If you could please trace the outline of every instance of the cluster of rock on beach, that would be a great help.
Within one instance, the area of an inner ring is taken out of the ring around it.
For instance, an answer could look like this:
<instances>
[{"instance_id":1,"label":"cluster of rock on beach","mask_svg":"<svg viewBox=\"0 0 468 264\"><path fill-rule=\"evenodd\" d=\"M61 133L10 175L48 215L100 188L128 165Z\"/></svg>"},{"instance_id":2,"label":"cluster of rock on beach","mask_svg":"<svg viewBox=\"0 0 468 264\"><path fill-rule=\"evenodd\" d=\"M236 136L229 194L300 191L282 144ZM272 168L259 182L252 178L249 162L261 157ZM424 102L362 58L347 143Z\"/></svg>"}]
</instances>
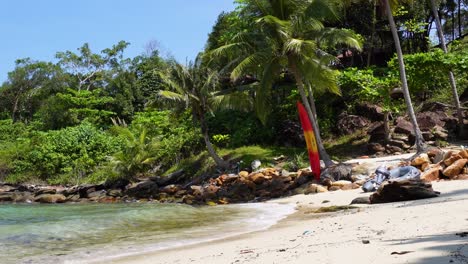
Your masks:
<instances>
[{"instance_id":1,"label":"cluster of rock on beach","mask_svg":"<svg viewBox=\"0 0 468 264\"><path fill-rule=\"evenodd\" d=\"M104 203L144 201L183 203L196 205L203 204L221 204L259 201L297 194L308 194L341 190L348 190L360 188L365 181L373 177L372 173L364 168L363 164L345 164L341 163L325 169L322 173L320 182L316 181L312 172L308 169L302 169L296 172L289 172L280 168L267 168L252 172L242 171L236 174L223 174L215 178L211 178L198 184L192 183L180 183L180 173L165 177L154 177L134 183L123 181L111 184L92 185L88 184L69 187L57 186L13 185L0 182L0 202L7 203L76 203L97 202ZM432 149L409 161L402 161L399 166L412 165L421 171L420 181L389 182L382 184L378 190L372 195L369 202L384 202L432 197L438 194L432 190L430 182L437 180L468 180L468 150L451 151L445 151L438 149Z\"/></svg>"}]
</instances>

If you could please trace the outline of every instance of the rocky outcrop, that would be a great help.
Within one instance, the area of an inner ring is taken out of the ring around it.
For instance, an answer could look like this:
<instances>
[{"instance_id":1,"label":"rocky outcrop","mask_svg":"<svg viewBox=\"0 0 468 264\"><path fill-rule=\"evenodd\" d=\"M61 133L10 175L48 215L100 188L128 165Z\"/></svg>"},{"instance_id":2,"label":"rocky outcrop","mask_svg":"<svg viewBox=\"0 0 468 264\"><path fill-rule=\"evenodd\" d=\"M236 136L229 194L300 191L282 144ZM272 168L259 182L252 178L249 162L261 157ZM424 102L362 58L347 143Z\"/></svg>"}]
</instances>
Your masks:
<instances>
[{"instance_id":1,"label":"rocky outcrop","mask_svg":"<svg viewBox=\"0 0 468 264\"><path fill-rule=\"evenodd\" d=\"M385 203L403 201L422 199L437 197L440 193L433 191L431 184L420 181L404 180L406 181L395 181L382 184L376 192L370 196L370 203Z\"/></svg>"},{"instance_id":2,"label":"rocky outcrop","mask_svg":"<svg viewBox=\"0 0 468 264\"><path fill-rule=\"evenodd\" d=\"M366 118L362 116L352 115L348 115L345 111L338 116L337 126L338 130L338 132L342 135L348 135L365 128L370 124L370 121Z\"/></svg>"},{"instance_id":3,"label":"rocky outcrop","mask_svg":"<svg viewBox=\"0 0 468 264\"><path fill-rule=\"evenodd\" d=\"M454 180L464 178L458 175L468 174L468 158L468 150L460 150L458 151L452 150L445 152L437 148L433 148L426 153L421 154L413 159L410 164L416 167L422 171L421 180L427 182L444 179L450 179Z\"/></svg>"}]
</instances>

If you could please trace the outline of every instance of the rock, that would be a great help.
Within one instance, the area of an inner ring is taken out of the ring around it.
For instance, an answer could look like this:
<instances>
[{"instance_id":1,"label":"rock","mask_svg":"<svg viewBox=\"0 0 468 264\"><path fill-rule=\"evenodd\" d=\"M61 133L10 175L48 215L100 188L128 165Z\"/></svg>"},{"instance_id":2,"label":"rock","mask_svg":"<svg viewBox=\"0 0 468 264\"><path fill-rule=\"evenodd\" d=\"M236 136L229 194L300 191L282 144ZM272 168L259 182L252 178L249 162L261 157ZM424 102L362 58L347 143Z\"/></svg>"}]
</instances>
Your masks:
<instances>
[{"instance_id":1,"label":"rock","mask_svg":"<svg viewBox=\"0 0 468 264\"><path fill-rule=\"evenodd\" d=\"M55 194L57 193L56 189L49 187L45 187L43 188L42 188L37 191L36 191L35 195L37 196L43 194Z\"/></svg>"},{"instance_id":2,"label":"rock","mask_svg":"<svg viewBox=\"0 0 468 264\"><path fill-rule=\"evenodd\" d=\"M448 135L447 130L439 126L436 126L431 130L434 137L437 141L438 140L446 141L448 139Z\"/></svg>"},{"instance_id":3,"label":"rock","mask_svg":"<svg viewBox=\"0 0 468 264\"><path fill-rule=\"evenodd\" d=\"M426 162L422 164L421 167L421 171L424 171L430 167L430 163L428 162Z\"/></svg>"},{"instance_id":4,"label":"rock","mask_svg":"<svg viewBox=\"0 0 468 264\"><path fill-rule=\"evenodd\" d=\"M337 186L330 186L328 189L328 191L333 192L331 191L336 191L341 190L341 187Z\"/></svg>"},{"instance_id":5,"label":"rock","mask_svg":"<svg viewBox=\"0 0 468 264\"><path fill-rule=\"evenodd\" d=\"M443 172L444 175L450 178L452 178L456 176L461 173L465 165L467 164L468 160L468 159L458 159L451 165L446 168Z\"/></svg>"},{"instance_id":6,"label":"rock","mask_svg":"<svg viewBox=\"0 0 468 264\"><path fill-rule=\"evenodd\" d=\"M271 179L271 176L267 176L262 173L251 173L253 174L249 175L250 180L256 184L260 184L263 183L263 182Z\"/></svg>"},{"instance_id":7,"label":"rock","mask_svg":"<svg viewBox=\"0 0 468 264\"><path fill-rule=\"evenodd\" d=\"M182 202L186 204L190 205L194 203L195 197L191 195L186 195L182 197Z\"/></svg>"},{"instance_id":8,"label":"rock","mask_svg":"<svg viewBox=\"0 0 468 264\"><path fill-rule=\"evenodd\" d=\"M423 137L423 138L425 141L429 141L434 140L434 136L432 132L428 131L425 131L421 133Z\"/></svg>"},{"instance_id":9,"label":"rock","mask_svg":"<svg viewBox=\"0 0 468 264\"><path fill-rule=\"evenodd\" d=\"M238 175L240 175L238 176L244 178L248 177L249 173L246 171L240 171Z\"/></svg>"},{"instance_id":10,"label":"rock","mask_svg":"<svg viewBox=\"0 0 468 264\"><path fill-rule=\"evenodd\" d=\"M468 174L460 174L456 176L452 179L457 180L468 180Z\"/></svg>"},{"instance_id":11,"label":"rock","mask_svg":"<svg viewBox=\"0 0 468 264\"><path fill-rule=\"evenodd\" d=\"M162 177L160 176L154 177L150 177L150 180L154 181L158 186L164 186L181 182L185 177L185 173L184 169L181 169Z\"/></svg>"},{"instance_id":12,"label":"rock","mask_svg":"<svg viewBox=\"0 0 468 264\"><path fill-rule=\"evenodd\" d=\"M353 115L348 115L345 111L338 116L337 127L340 134L344 135L348 135L353 133L358 130L362 129L368 126L370 122L367 118L361 116Z\"/></svg>"},{"instance_id":13,"label":"rock","mask_svg":"<svg viewBox=\"0 0 468 264\"><path fill-rule=\"evenodd\" d=\"M298 187L312 180L313 178L313 173L309 170L301 170L298 172L298 176L294 178L294 183L292 184L296 187Z\"/></svg>"},{"instance_id":14,"label":"rock","mask_svg":"<svg viewBox=\"0 0 468 264\"><path fill-rule=\"evenodd\" d=\"M219 185L226 184L233 182L240 177L240 175L230 174L224 174L218 177L219 181ZM248 176L248 173L247 174Z\"/></svg>"},{"instance_id":15,"label":"rock","mask_svg":"<svg viewBox=\"0 0 468 264\"><path fill-rule=\"evenodd\" d=\"M389 154L396 153L402 153L403 151L404 150L399 147L387 144L386 147L387 153L391 153Z\"/></svg>"},{"instance_id":16,"label":"rock","mask_svg":"<svg viewBox=\"0 0 468 264\"><path fill-rule=\"evenodd\" d=\"M425 163L429 163L431 162L429 158L428 154L424 153L422 154L421 154L417 157L411 161L411 166L420 166Z\"/></svg>"},{"instance_id":17,"label":"rock","mask_svg":"<svg viewBox=\"0 0 468 264\"><path fill-rule=\"evenodd\" d=\"M358 197L352 200L351 203L352 204L369 204L370 202L370 201L369 197L365 196L366 197Z\"/></svg>"},{"instance_id":18,"label":"rock","mask_svg":"<svg viewBox=\"0 0 468 264\"><path fill-rule=\"evenodd\" d=\"M351 184L351 181L344 180L340 180L338 181L333 182L332 181L331 186L338 186L340 188L344 187L343 186Z\"/></svg>"},{"instance_id":19,"label":"rock","mask_svg":"<svg viewBox=\"0 0 468 264\"><path fill-rule=\"evenodd\" d=\"M420 181L402 180L404 181L395 181L384 184L382 184L376 192L370 196L370 203L383 203L403 201L422 199L436 197L440 194L433 190L431 184Z\"/></svg>"},{"instance_id":20,"label":"rock","mask_svg":"<svg viewBox=\"0 0 468 264\"><path fill-rule=\"evenodd\" d=\"M79 194L72 194L74 195L67 196L67 202L77 202L81 199L80 198Z\"/></svg>"},{"instance_id":21,"label":"rock","mask_svg":"<svg viewBox=\"0 0 468 264\"><path fill-rule=\"evenodd\" d=\"M444 151L439 148L432 148L427 151L427 154L431 160L432 163L438 163L443 160L444 155Z\"/></svg>"},{"instance_id":22,"label":"rock","mask_svg":"<svg viewBox=\"0 0 468 264\"><path fill-rule=\"evenodd\" d=\"M383 146L379 143L369 143L367 146L368 150L372 152L381 152L385 151L385 147Z\"/></svg>"},{"instance_id":23,"label":"rock","mask_svg":"<svg viewBox=\"0 0 468 264\"><path fill-rule=\"evenodd\" d=\"M265 169L264 169L260 172L263 173L265 176L276 177L280 176L280 174L278 170L274 168L267 168Z\"/></svg>"},{"instance_id":24,"label":"rock","mask_svg":"<svg viewBox=\"0 0 468 264\"><path fill-rule=\"evenodd\" d=\"M319 193L326 192L328 191L327 188L321 185L317 184L311 184L304 190L304 194Z\"/></svg>"},{"instance_id":25,"label":"rock","mask_svg":"<svg viewBox=\"0 0 468 264\"><path fill-rule=\"evenodd\" d=\"M114 197L121 197L122 195L122 191L119 189L112 189L108 191L108 195Z\"/></svg>"},{"instance_id":26,"label":"rock","mask_svg":"<svg viewBox=\"0 0 468 264\"><path fill-rule=\"evenodd\" d=\"M15 187L8 185L1 185L0 188L0 193L11 192L15 191L16 189Z\"/></svg>"},{"instance_id":27,"label":"rock","mask_svg":"<svg viewBox=\"0 0 468 264\"><path fill-rule=\"evenodd\" d=\"M400 148L401 149L408 149L412 146L410 146L403 141L399 140L390 140L389 144Z\"/></svg>"},{"instance_id":28,"label":"rock","mask_svg":"<svg viewBox=\"0 0 468 264\"><path fill-rule=\"evenodd\" d=\"M367 131L367 134L370 135L369 142L380 142L385 140L385 132L384 123L382 122L376 122L369 126L369 127Z\"/></svg>"},{"instance_id":29,"label":"rock","mask_svg":"<svg viewBox=\"0 0 468 264\"><path fill-rule=\"evenodd\" d=\"M35 202L44 203L62 203L66 201L66 197L64 195L60 194L42 194L33 198Z\"/></svg>"},{"instance_id":30,"label":"rock","mask_svg":"<svg viewBox=\"0 0 468 264\"><path fill-rule=\"evenodd\" d=\"M341 164L333 165L331 166L322 171L320 178L322 181L326 179L329 179L333 181L346 180L352 180L351 176L352 174L352 166L351 164L339 163Z\"/></svg>"},{"instance_id":31,"label":"rock","mask_svg":"<svg viewBox=\"0 0 468 264\"><path fill-rule=\"evenodd\" d=\"M425 171L420 175L420 179L425 182L429 182L437 180L439 180L440 173L442 169L443 168L439 165L437 165Z\"/></svg>"},{"instance_id":32,"label":"rock","mask_svg":"<svg viewBox=\"0 0 468 264\"><path fill-rule=\"evenodd\" d=\"M401 141L406 143L410 140L409 139L408 135L403 134L393 133L391 137L392 137L393 140L396 140Z\"/></svg>"},{"instance_id":33,"label":"rock","mask_svg":"<svg viewBox=\"0 0 468 264\"><path fill-rule=\"evenodd\" d=\"M217 193L220 188L220 187L213 185L207 185L203 190L203 197L205 200L208 199L215 199L217 197Z\"/></svg>"},{"instance_id":34,"label":"rock","mask_svg":"<svg viewBox=\"0 0 468 264\"><path fill-rule=\"evenodd\" d=\"M442 120L448 116L442 111L429 111L427 112L420 112L416 114L416 118L421 131L430 131L434 129L434 127L438 126L442 128L443 127L445 126L445 122Z\"/></svg>"},{"instance_id":35,"label":"rock","mask_svg":"<svg viewBox=\"0 0 468 264\"><path fill-rule=\"evenodd\" d=\"M3 193L1 194L0 195L0 202L10 202L14 201L13 195L14 197L14 193Z\"/></svg>"},{"instance_id":36,"label":"rock","mask_svg":"<svg viewBox=\"0 0 468 264\"><path fill-rule=\"evenodd\" d=\"M95 201L99 199L100 198L105 197L107 192L105 191L107 190L102 190L98 191L95 191L87 194L87 197L92 200Z\"/></svg>"},{"instance_id":37,"label":"rock","mask_svg":"<svg viewBox=\"0 0 468 264\"><path fill-rule=\"evenodd\" d=\"M468 149L463 149L465 150L462 150L458 153L462 158L467 159L468 159Z\"/></svg>"},{"instance_id":38,"label":"rock","mask_svg":"<svg viewBox=\"0 0 468 264\"><path fill-rule=\"evenodd\" d=\"M360 185L357 183L351 183L343 186L341 186L341 190L345 191L348 190L356 189L360 188Z\"/></svg>"},{"instance_id":39,"label":"rock","mask_svg":"<svg viewBox=\"0 0 468 264\"><path fill-rule=\"evenodd\" d=\"M365 117L371 120L375 121L379 121L383 120L384 116L384 112L382 108L382 107L368 103L359 103L361 104L356 105L356 112Z\"/></svg>"},{"instance_id":40,"label":"rock","mask_svg":"<svg viewBox=\"0 0 468 264\"><path fill-rule=\"evenodd\" d=\"M407 135L412 135L414 132L413 126L412 126L411 122L408 121L401 117L400 117L396 119L396 124L394 132L397 133L401 133Z\"/></svg>"},{"instance_id":41,"label":"rock","mask_svg":"<svg viewBox=\"0 0 468 264\"><path fill-rule=\"evenodd\" d=\"M178 185L172 184L165 186L162 188L162 192L164 192L170 195L172 195L179 191L182 188Z\"/></svg>"},{"instance_id":42,"label":"rock","mask_svg":"<svg viewBox=\"0 0 468 264\"><path fill-rule=\"evenodd\" d=\"M150 180L146 180L146 181L139 182L131 185L131 186L127 188L124 193L129 196L132 197L139 199L140 198L148 198L155 197L159 192L159 187L156 182Z\"/></svg>"},{"instance_id":43,"label":"rock","mask_svg":"<svg viewBox=\"0 0 468 264\"><path fill-rule=\"evenodd\" d=\"M457 153L453 153L449 158L445 159L444 158L444 163L446 166L450 166L451 165L458 160L462 159L461 155L460 155Z\"/></svg>"},{"instance_id":44,"label":"rock","mask_svg":"<svg viewBox=\"0 0 468 264\"><path fill-rule=\"evenodd\" d=\"M190 188L192 191L192 195L197 198L202 198L203 194L203 190L202 186L195 185L191 185L193 186L190 186Z\"/></svg>"}]
</instances>

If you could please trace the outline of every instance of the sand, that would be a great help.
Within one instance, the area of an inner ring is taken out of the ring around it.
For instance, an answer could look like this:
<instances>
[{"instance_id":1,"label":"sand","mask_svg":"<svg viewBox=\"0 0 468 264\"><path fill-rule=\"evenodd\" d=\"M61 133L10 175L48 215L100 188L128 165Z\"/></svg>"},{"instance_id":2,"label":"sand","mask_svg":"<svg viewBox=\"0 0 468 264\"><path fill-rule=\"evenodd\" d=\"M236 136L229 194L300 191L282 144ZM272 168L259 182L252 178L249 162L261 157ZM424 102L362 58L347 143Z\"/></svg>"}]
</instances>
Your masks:
<instances>
[{"instance_id":1,"label":"sand","mask_svg":"<svg viewBox=\"0 0 468 264\"><path fill-rule=\"evenodd\" d=\"M335 205L348 205L354 198L367 195L359 189L348 191L340 191L308 195L298 195L268 202L296 204L298 211L268 230L250 233L223 240L121 258L105 262L126 264L135 263L183 263L333 263L377 263L381 264L392 263L419 263L423 264L460 263L468 263L468 235L468 219L468 181L433 182L433 189L442 193L440 197L428 199L375 205L360 205L356 208L332 213L312 213L316 208ZM393 159L394 163L399 159Z\"/></svg>"}]
</instances>

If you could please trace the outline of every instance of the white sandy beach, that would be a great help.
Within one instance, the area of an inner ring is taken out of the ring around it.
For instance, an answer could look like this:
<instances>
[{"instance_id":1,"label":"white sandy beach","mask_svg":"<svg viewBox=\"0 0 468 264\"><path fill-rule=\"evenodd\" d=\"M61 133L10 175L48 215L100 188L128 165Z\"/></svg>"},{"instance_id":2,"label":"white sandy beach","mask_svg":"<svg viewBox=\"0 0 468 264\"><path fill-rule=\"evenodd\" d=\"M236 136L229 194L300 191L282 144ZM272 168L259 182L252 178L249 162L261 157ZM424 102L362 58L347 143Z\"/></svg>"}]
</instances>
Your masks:
<instances>
[{"instance_id":1,"label":"white sandy beach","mask_svg":"<svg viewBox=\"0 0 468 264\"><path fill-rule=\"evenodd\" d=\"M463 236L463 232L468 232L468 181L433 182L433 189L442 193L439 198L375 205L361 205L356 209L332 213L312 213L313 208L335 205L348 205L354 198L367 195L359 189L348 191L340 191L308 195L298 195L273 201L277 203L292 203L297 205L298 211L268 230L246 234L222 240L185 247L116 259L105 263L169 263L295 263L380 263L419 263L423 264L460 263L468 263L468 236Z\"/></svg>"}]
</instances>

